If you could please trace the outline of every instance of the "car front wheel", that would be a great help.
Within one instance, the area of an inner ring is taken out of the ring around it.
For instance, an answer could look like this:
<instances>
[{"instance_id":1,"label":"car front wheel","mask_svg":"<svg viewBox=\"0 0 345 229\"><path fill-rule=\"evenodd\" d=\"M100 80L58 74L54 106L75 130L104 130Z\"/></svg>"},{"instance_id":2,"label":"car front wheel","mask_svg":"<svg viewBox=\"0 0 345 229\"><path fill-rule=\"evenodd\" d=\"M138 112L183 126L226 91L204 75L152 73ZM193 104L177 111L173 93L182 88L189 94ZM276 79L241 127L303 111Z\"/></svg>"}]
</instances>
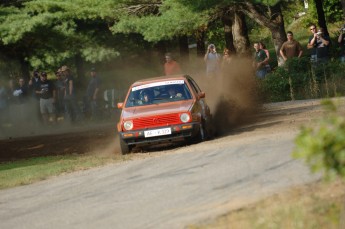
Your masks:
<instances>
[{"instance_id":1,"label":"car front wheel","mask_svg":"<svg viewBox=\"0 0 345 229\"><path fill-rule=\"evenodd\" d=\"M120 136L119 138L120 146L122 155L124 155L130 153L133 147L128 145Z\"/></svg>"}]
</instances>

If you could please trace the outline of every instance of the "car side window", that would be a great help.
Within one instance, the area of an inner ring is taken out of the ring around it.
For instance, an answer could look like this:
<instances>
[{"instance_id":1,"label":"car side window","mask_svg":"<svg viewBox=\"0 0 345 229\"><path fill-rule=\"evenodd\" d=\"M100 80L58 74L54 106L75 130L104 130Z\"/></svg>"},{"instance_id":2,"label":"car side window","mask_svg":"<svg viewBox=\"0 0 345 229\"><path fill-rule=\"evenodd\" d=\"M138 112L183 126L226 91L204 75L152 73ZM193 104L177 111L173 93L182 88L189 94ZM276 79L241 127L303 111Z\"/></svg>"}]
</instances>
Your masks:
<instances>
[{"instance_id":1,"label":"car side window","mask_svg":"<svg viewBox=\"0 0 345 229\"><path fill-rule=\"evenodd\" d=\"M198 89L189 78L188 81L191 86L193 91L197 94L199 93Z\"/></svg>"}]
</instances>

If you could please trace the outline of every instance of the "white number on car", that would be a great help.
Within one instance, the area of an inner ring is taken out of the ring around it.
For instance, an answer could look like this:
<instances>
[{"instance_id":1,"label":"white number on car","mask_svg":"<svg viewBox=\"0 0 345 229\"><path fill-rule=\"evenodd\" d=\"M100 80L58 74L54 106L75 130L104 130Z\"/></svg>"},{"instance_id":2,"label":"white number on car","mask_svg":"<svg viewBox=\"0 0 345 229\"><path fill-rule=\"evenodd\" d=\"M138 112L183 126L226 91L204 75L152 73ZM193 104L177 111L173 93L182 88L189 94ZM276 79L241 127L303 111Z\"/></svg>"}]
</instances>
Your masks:
<instances>
[{"instance_id":1,"label":"white number on car","mask_svg":"<svg viewBox=\"0 0 345 229\"><path fill-rule=\"evenodd\" d=\"M162 129L158 129L154 130L144 131L145 138L158 136L167 135L171 134L171 128L164 128Z\"/></svg>"}]
</instances>

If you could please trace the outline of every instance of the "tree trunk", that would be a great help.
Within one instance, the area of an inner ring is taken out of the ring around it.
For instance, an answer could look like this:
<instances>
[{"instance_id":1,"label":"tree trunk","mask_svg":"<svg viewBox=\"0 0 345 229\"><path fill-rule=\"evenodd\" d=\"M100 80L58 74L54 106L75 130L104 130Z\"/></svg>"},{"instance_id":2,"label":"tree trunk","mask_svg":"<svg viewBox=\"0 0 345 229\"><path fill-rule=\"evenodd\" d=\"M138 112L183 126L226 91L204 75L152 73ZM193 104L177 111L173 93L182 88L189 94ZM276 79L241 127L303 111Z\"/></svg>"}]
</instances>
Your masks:
<instances>
[{"instance_id":1,"label":"tree trunk","mask_svg":"<svg viewBox=\"0 0 345 229\"><path fill-rule=\"evenodd\" d=\"M222 19L222 20L224 27L224 33L226 48L230 50L230 53L236 54L236 50L233 41L234 43L232 29L233 21L231 17L231 15L224 15Z\"/></svg>"},{"instance_id":2,"label":"tree trunk","mask_svg":"<svg viewBox=\"0 0 345 229\"><path fill-rule=\"evenodd\" d=\"M240 11L235 11L234 14L234 20L232 26L233 38L233 42L238 56L248 56L250 53L250 44L249 40L247 27L244 13Z\"/></svg>"},{"instance_id":3,"label":"tree trunk","mask_svg":"<svg viewBox=\"0 0 345 229\"><path fill-rule=\"evenodd\" d=\"M75 57L75 62L77 78L78 78L80 82L82 78L84 81L85 79L85 75L84 62L82 58L78 53Z\"/></svg>"},{"instance_id":4,"label":"tree trunk","mask_svg":"<svg viewBox=\"0 0 345 229\"><path fill-rule=\"evenodd\" d=\"M198 31L196 35L197 52L197 56L199 57L203 57L205 54L206 49L205 46L205 31L206 30L202 29Z\"/></svg>"},{"instance_id":5,"label":"tree trunk","mask_svg":"<svg viewBox=\"0 0 345 229\"><path fill-rule=\"evenodd\" d=\"M342 7L343 13L343 19L345 22L345 0L341 0Z\"/></svg>"},{"instance_id":6,"label":"tree trunk","mask_svg":"<svg viewBox=\"0 0 345 229\"><path fill-rule=\"evenodd\" d=\"M286 40L286 32L285 32L283 16L281 10L281 4L279 3L271 7L270 7L254 4L248 1L243 4L238 5L244 13L248 16L254 20L259 24L266 27L271 31L272 37L279 66L283 64L283 60L280 56L279 52L282 45Z\"/></svg>"},{"instance_id":7,"label":"tree trunk","mask_svg":"<svg viewBox=\"0 0 345 229\"><path fill-rule=\"evenodd\" d=\"M328 37L329 35L328 30L327 28L325 16L323 8L322 0L314 0L317 12L318 18L318 22L319 26L323 28L324 30L324 35L325 33Z\"/></svg>"},{"instance_id":8,"label":"tree trunk","mask_svg":"<svg viewBox=\"0 0 345 229\"><path fill-rule=\"evenodd\" d=\"M189 53L188 38L185 34L184 36L180 36L179 39L180 56L180 62L184 64L188 64L189 62Z\"/></svg>"},{"instance_id":9,"label":"tree trunk","mask_svg":"<svg viewBox=\"0 0 345 229\"><path fill-rule=\"evenodd\" d=\"M29 64L25 59L24 57L20 57L20 71L21 75L26 81L27 83L30 79L30 73L29 68L30 68Z\"/></svg>"}]
</instances>

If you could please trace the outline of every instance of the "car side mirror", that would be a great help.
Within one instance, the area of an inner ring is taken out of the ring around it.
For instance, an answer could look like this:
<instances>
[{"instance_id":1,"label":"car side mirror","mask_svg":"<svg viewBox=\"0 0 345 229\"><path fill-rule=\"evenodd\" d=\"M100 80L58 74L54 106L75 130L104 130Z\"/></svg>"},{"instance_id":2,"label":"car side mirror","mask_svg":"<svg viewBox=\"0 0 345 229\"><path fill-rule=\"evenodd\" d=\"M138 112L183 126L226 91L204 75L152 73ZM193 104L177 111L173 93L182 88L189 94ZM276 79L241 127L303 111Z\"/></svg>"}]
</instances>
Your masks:
<instances>
[{"instance_id":1,"label":"car side mirror","mask_svg":"<svg viewBox=\"0 0 345 229\"><path fill-rule=\"evenodd\" d=\"M122 109L123 107L123 103L117 103L117 107L118 109Z\"/></svg>"},{"instance_id":2,"label":"car side mirror","mask_svg":"<svg viewBox=\"0 0 345 229\"><path fill-rule=\"evenodd\" d=\"M205 98L205 92L199 92L198 95L199 99L204 98Z\"/></svg>"}]
</instances>

